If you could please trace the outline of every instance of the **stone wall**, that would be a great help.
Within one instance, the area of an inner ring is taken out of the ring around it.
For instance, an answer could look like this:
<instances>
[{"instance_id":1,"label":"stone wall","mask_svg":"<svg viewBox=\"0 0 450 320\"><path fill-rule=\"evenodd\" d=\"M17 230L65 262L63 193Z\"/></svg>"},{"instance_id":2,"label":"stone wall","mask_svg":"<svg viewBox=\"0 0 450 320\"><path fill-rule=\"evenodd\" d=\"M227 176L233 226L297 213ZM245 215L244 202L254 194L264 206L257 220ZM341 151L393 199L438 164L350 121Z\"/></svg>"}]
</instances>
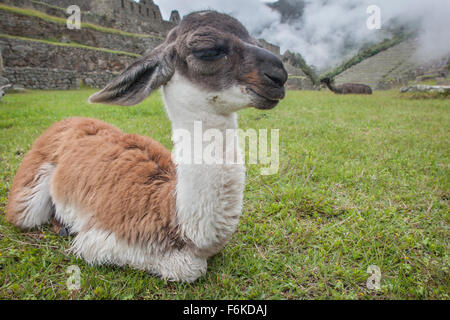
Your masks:
<instances>
[{"instance_id":1,"label":"stone wall","mask_svg":"<svg viewBox=\"0 0 450 320\"><path fill-rule=\"evenodd\" d=\"M0 38L0 48L2 48L5 67L5 71L3 77L7 78L11 83L22 85L27 88L38 89L65 89L78 87L78 81L82 81L86 84L92 87L101 88L129 65L138 58L130 56L100 51L81 48L60 46L39 42ZM69 79L64 82L61 77Z\"/></svg>"},{"instance_id":2,"label":"stone wall","mask_svg":"<svg viewBox=\"0 0 450 320\"><path fill-rule=\"evenodd\" d=\"M121 16L125 17L126 16L132 17L137 21L134 23L147 22L151 20L155 23L160 23L163 19L160 10L158 6L154 4L152 0L141 0L137 2L133 0L96 0L91 2L89 11L100 15L103 14L110 16ZM73 2L77 2L76 0Z\"/></svg>"},{"instance_id":3,"label":"stone wall","mask_svg":"<svg viewBox=\"0 0 450 320\"><path fill-rule=\"evenodd\" d=\"M293 66L288 63L285 62L284 65L289 75L289 76L288 80L286 84L286 88L289 90L317 90L317 89L312 80L300 69Z\"/></svg>"},{"instance_id":4,"label":"stone wall","mask_svg":"<svg viewBox=\"0 0 450 320\"><path fill-rule=\"evenodd\" d=\"M69 30L66 25L57 23L34 17L14 13L0 9L0 27L1 33L18 36L39 39L49 39L68 42L74 42L89 46L133 53L142 54L149 49L154 48L163 42L163 37L145 37L129 36L117 33L113 33L101 32L93 29L85 28L81 30Z\"/></svg>"},{"instance_id":5,"label":"stone wall","mask_svg":"<svg viewBox=\"0 0 450 320\"><path fill-rule=\"evenodd\" d=\"M171 13L171 15L169 21L175 24L179 24L181 21L181 17L178 11L177 10L173 10Z\"/></svg>"},{"instance_id":6,"label":"stone wall","mask_svg":"<svg viewBox=\"0 0 450 320\"><path fill-rule=\"evenodd\" d=\"M13 6L31 8L44 12L50 15L64 18L68 16L65 11L70 5L78 5L82 11L81 19L83 23L90 23L133 33L160 35L164 37L177 23L174 21L167 21L163 20L159 7L150 0L141 0L141 4L131 0L41 0L37 1L33 0L0 0L0 3L4 3Z\"/></svg>"},{"instance_id":7,"label":"stone wall","mask_svg":"<svg viewBox=\"0 0 450 320\"><path fill-rule=\"evenodd\" d=\"M79 81L76 76L76 73L72 71L43 68L11 68L5 67L4 75L9 81L9 83L31 89L58 89L62 90L75 89L79 89Z\"/></svg>"},{"instance_id":8,"label":"stone wall","mask_svg":"<svg viewBox=\"0 0 450 320\"><path fill-rule=\"evenodd\" d=\"M164 22L159 7L152 2L152 0L142 0L138 3L132 0L97 0L92 2L90 12L99 15L106 15L114 24L114 28L127 31L140 33L153 32L157 32L165 35L174 25L167 26Z\"/></svg>"},{"instance_id":9,"label":"stone wall","mask_svg":"<svg viewBox=\"0 0 450 320\"><path fill-rule=\"evenodd\" d=\"M3 76L4 69L3 62L2 53L2 49L0 46L0 86L1 86L5 85L9 83L9 80Z\"/></svg>"},{"instance_id":10,"label":"stone wall","mask_svg":"<svg viewBox=\"0 0 450 320\"><path fill-rule=\"evenodd\" d=\"M46 4L63 8L66 8L72 5L78 5L82 11L89 11L93 2L100 1L98 0L39 0L39 2L48 3Z\"/></svg>"},{"instance_id":11,"label":"stone wall","mask_svg":"<svg viewBox=\"0 0 450 320\"><path fill-rule=\"evenodd\" d=\"M317 89L312 80L299 68L297 68L287 62L284 62L284 65L289 75L288 80L285 87L289 90L317 90ZM282 58L281 53L281 48L262 39L258 39L260 46L271 52L281 58Z\"/></svg>"},{"instance_id":12,"label":"stone wall","mask_svg":"<svg viewBox=\"0 0 450 320\"><path fill-rule=\"evenodd\" d=\"M87 72L81 73L76 75L77 79L83 83L85 85L93 88L102 89L118 75L118 73L114 73L109 71L104 71L106 72Z\"/></svg>"},{"instance_id":13,"label":"stone wall","mask_svg":"<svg viewBox=\"0 0 450 320\"><path fill-rule=\"evenodd\" d=\"M66 70L43 68L31 68L27 67L23 68L9 68L5 68L3 76L8 80L5 84L9 83L31 89L37 89L46 90L50 89L57 90L62 90L79 89L81 83L90 87L100 89L104 87L117 76L117 73L113 73L108 71L102 72L89 72L79 73L70 70Z\"/></svg>"},{"instance_id":14,"label":"stone wall","mask_svg":"<svg viewBox=\"0 0 450 320\"><path fill-rule=\"evenodd\" d=\"M137 59L137 57L95 50L73 47L69 47L44 43L36 41L28 41L16 39L6 39L0 37L0 45L3 49L3 55L5 67L37 67L55 69L71 70L79 72L96 72L103 71L120 72Z\"/></svg>"},{"instance_id":15,"label":"stone wall","mask_svg":"<svg viewBox=\"0 0 450 320\"><path fill-rule=\"evenodd\" d=\"M286 84L286 89L289 90L317 90L317 89L313 84L309 78L305 76L295 76L293 77L289 77L289 78Z\"/></svg>"},{"instance_id":16,"label":"stone wall","mask_svg":"<svg viewBox=\"0 0 450 320\"><path fill-rule=\"evenodd\" d=\"M2 49L0 46L0 76L1 76L3 72L3 67L4 69L3 64L3 58L2 53Z\"/></svg>"},{"instance_id":17,"label":"stone wall","mask_svg":"<svg viewBox=\"0 0 450 320\"><path fill-rule=\"evenodd\" d=\"M281 57L281 51L280 47L275 45L268 42L263 39L258 39L260 45L267 50L271 52L279 57Z\"/></svg>"}]
</instances>

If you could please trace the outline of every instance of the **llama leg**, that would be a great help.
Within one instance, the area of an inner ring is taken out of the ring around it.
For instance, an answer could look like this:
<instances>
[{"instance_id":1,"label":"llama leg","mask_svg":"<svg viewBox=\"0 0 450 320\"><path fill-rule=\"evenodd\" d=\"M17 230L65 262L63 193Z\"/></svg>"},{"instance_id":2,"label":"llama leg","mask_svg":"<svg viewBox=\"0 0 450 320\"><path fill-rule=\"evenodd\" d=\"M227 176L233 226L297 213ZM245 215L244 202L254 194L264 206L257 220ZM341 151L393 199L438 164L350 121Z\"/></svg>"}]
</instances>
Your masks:
<instances>
[{"instance_id":1,"label":"llama leg","mask_svg":"<svg viewBox=\"0 0 450 320\"><path fill-rule=\"evenodd\" d=\"M93 228L86 231L82 231L76 235L72 244L71 251L91 265L103 265L108 264L122 266L129 265L136 268L159 276L170 281L178 281L193 282L206 273L207 267L207 260L204 258L200 258L187 250L175 250L164 253L160 253L158 249L151 245L145 247L128 245L125 241L117 239L114 233L100 230Z\"/></svg>"},{"instance_id":2,"label":"llama leg","mask_svg":"<svg viewBox=\"0 0 450 320\"><path fill-rule=\"evenodd\" d=\"M167 253L158 259L157 270L158 268L157 274L167 281L181 281L190 283L195 281L206 273L207 269L207 262L206 258L202 258L195 255L187 250L178 250Z\"/></svg>"},{"instance_id":3,"label":"llama leg","mask_svg":"<svg viewBox=\"0 0 450 320\"><path fill-rule=\"evenodd\" d=\"M16 176L8 205L7 214L7 220L13 223L17 226L23 229L31 229L49 222L53 212L53 206L50 194L50 183L55 167L54 165L47 163L41 165L39 169L34 174L32 179L26 178L31 174L21 167Z\"/></svg>"}]
</instances>

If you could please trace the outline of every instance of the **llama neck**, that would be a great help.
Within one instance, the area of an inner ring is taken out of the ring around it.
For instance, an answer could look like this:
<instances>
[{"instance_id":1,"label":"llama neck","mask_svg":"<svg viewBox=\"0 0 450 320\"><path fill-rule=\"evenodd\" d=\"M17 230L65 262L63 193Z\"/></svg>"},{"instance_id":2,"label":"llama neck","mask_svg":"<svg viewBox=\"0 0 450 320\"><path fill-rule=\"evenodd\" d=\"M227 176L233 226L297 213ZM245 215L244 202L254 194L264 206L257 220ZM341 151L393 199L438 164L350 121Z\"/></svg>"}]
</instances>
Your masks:
<instances>
[{"instance_id":1,"label":"llama neck","mask_svg":"<svg viewBox=\"0 0 450 320\"><path fill-rule=\"evenodd\" d=\"M326 83L326 84L329 89L334 92L336 92L336 88L329 82Z\"/></svg>"},{"instance_id":2,"label":"llama neck","mask_svg":"<svg viewBox=\"0 0 450 320\"><path fill-rule=\"evenodd\" d=\"M195 95L197 101L191 98L192 94L185 96L180 88L172 88L168 85L163 90L164 101L169 117L172 122L174 149L172 154L177 167L177 179L176 196L177 218L184 238L193 243L198 254L209 256L213 255L220 251L237 228L242 209L242 204L245 181L245 168L241 161L241 154L236 130L238 126L236 112L225 115L208 112L208 106L202 105L195 105L200 101L206 101ZM213 162L209 162L205 157L207 150L218 150L214 153ZM236 163L230 163L229 159L235 159ZM178 94L172 94L173 90Z\"/></svg>"},{"instance_id":3,"label":"llama neck","mask_svg":"<svg viewBox=\"0 0 450 320\"><path fill-rule=\"evenodd\" d=\"M328 82L327 85L330 90L335 93L341 93L341 89L340 91L336 86L335 87L332 83Z\"/></svg>"}]
</instances>

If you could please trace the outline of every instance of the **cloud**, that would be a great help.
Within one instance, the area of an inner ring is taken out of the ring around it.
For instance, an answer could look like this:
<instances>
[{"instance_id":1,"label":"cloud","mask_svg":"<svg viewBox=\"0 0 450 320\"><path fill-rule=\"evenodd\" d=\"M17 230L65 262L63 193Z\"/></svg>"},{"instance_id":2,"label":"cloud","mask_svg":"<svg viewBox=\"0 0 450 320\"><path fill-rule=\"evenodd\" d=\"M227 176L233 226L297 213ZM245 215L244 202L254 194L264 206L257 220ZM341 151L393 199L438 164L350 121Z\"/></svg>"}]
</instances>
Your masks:
<instances>
[{"instance_id":1,"label":"cloud","mask_svg":"<svg viewBox=\"0 0 450 320\"><path fill-rule=\"evenodd\" d=\"M436 57L445 53L450 53L450 38L447 33L450 28L450 1L443 0L306 0L302 18L290 23L282 23L280 14L270 9L260 0L159 0L155 0L162 10L165 19L169 17L171 10L178 9L183 16L194 10L213 9L230 14L240 20L254 36L263 38L272 43L279 45L283 51L290 50L301 53L307 62L320 69L328 68L340 62L345 58L353 54L366 43L379 41L390 36L385 29L381 31L369 30L366 23L369 16L366 11L369 5L377 5L381 8L382 26L386 28L388 22L394 20L400 23L415 24L420 30L419 40L421 44L418 55L424 57ZM303 0L288 0L292 2Z\"/></svg>"},{"instance_id":2,"label":"cloud","mask_svg":"<svg viewBox=\"0 0 450 320\"><path fill-rule=\"evenodd\" d=\"M188 1L184 0L162 0L158 1L155 1L160 7L165 19L169 18L171 10L178 10L182 16L194 11L212 9L229 14L235 17L245 24L251 33L258 32L261 28L269 27L272 23L277 23L280 19L280 15L272 10L259 0L229 0L225 1L221 0L192 0Z\"/></svg>"}]
</instances>

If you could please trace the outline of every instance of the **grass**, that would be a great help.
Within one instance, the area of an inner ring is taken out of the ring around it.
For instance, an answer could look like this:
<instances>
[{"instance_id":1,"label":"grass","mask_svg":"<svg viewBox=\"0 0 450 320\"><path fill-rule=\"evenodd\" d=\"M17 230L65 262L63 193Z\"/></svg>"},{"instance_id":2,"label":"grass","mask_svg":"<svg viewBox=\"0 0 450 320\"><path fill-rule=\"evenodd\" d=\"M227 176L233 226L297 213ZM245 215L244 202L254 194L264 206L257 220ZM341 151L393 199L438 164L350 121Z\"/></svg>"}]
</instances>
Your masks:
<instances>
[{"instance_id":1,"label":"grass","mask_svg":"<svg viewBox=\"0 0 450 320\"><path fill-rule=\"evenodd\" d=\"M273 111L244 110L240 115L241 128L280 128L280 172L273 176L261 176L258 165L249 166L243 216L238 232L222 252L209 261L208 274L193 284L169 283L130 268L90 266L66 252L70 245L69 240L57 237L47 227L25 234L5 222L3 214L12 180L22 158L34 140L54 122L69 116L93 117L112 123L125 131L152 136L170 149L170 125L165 115L160 96L155 95L135 108L89 105L85 102L92 90L54 91L7 95L0 105L0 299L445 299L449 299L449 155L450 104L444 100L420 100L402 99L397 92L377 92L372 96L337 96L327 92L288 92L287 98ZM82 284L81 291L68 292L66 270L71 264L81 268ZM382 271L381 291L370 291L366 285L369 265L377 265Z\"/></svg>"},{"instance_id":2,"label":"grass","mask_svg":"<svg viewBox=\"0 0 450 320\"><path fill-rule=\"evenodd\" d=\"M0 33L0 38L27 41L38 42L57 46L73 48L79 48L83 49L92 50L108 53L122 55L141 58L142 56L138 54L122 51L108 49L89 46L80 44L74 42L66 43L62 43L55 40L46 40L30 38L18 36L14 36Z\"/></svg>"},{"instance_id":3,"label":"grass","mask_svg":"<svg viewBox=\"0 0 450 320\"><path fill-rule=\"evenodd\" d=\"M124 55L134 57L142 57L141 55L124 51L114 50L103 48L94 47L76 43L75 42L65 43L59 42L56 40L49 40L29 38L28 37L14 36L0 33L0 38L11 39L26 41L38 42L57 46L73 48L78 48L99 51L113 54Z\"/></svg>"},{"instance_id":4,"label":"grass","mask_svg":"<svg viewBox=\"0 0 450 320\"><path fill-rule=\"evenodd\" d=\"M445 99L450 100L450 91L445 91L447 92L420 92L406 93L402 93L403 96L404 94L404 98L411 99L420 99L424 100L431 99L440 99L444 100Z\"/></svg>"},{"instance_id":5,"label":"grass","mask_svg":"<svg viewBox=\"0 0 450 320\"><path fill-rule=\"evenodd\" d=\"M0 10L7 11L13 13L41 19L46 21L64 25L68 24L67 23L67 19L62 18L49 15L40 11L32 9L26 8L21 8L0 4ZM81 22L81 29L85 28L101 32L115 34L132 37L146 38L146 37L164 40L164 38L160 36L145 34L139 34L127 32L116 29L101 26L89 23L85 23Z\"/></svg>"}]
</instances>

